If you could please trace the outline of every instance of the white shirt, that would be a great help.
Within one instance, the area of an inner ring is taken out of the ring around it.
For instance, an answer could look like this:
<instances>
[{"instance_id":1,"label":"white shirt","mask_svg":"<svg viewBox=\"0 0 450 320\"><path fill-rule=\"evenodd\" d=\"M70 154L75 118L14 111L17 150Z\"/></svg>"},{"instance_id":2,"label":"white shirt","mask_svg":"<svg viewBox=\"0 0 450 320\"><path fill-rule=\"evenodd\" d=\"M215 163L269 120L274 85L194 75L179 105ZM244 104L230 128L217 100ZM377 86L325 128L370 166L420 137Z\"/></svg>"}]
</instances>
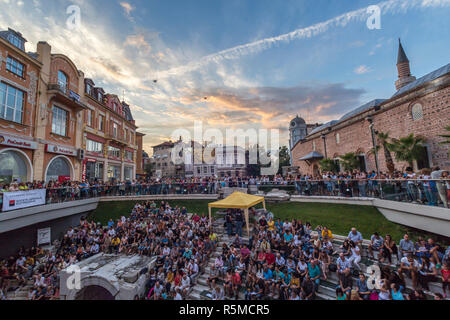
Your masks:
<instances>
[{"instance_id":1,"label":"white shirt","mask_svg":"<svg viewBox=\"0 0 450 320\"><path fill-rule=\"evenodd\" d=\"M180 293L177 293L174 299L175 300L183 300L182 297Z\"/></svg>"},{"instance_id":2,"label":"white shirt","mask_svg":"<svg viewBox=\"0 0 450 320\"><path fill-rule=\"evenodd\" d=\"M402 263L407 266L409 267L411 264L408 260L408 258L407 257L403 257L401 260L401 264ZM413 259L413 266L415 267L419 267L419 262L418 264L417 260Z\"/></svg>"}]
</instances>

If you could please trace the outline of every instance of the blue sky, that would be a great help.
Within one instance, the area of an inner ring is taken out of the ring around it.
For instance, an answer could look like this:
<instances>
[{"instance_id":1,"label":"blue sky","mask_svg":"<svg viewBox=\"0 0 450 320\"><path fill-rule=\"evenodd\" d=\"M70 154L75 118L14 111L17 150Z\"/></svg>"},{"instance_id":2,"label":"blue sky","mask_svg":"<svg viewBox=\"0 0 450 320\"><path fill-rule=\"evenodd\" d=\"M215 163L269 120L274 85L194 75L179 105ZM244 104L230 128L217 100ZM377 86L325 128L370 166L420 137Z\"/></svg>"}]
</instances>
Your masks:
<instances>
[{"instance_id":1,"label":"blue sky","mask_svg":"<svg viewBox=\"0 0 450 320\"><path fill-rule=\"evenodd\" d=\"M121 96L124 91L141 131L146 134L145 147L150 152L151 146L169 138L174 130L180 128L191 129L194 120L203 120L205 127L220 128L281 128L281 145L287 144L289 120L298 114L311 123L331 121L374 98L389 98L395 91L397 47L400 36L410 61L413 75L419 77L449 63L450 0L401 0L379 1L355 0L223 0L118 0L0 0L0 29L10 27L21 32L28 41L27 51L35 51L36 42L43 40L51 44L54 51L67 54L84 73L107 91ZM366 7L379 3L381 10L381 30L369 30L366 25L367 18ZM78 30L69 30L66 26L66 7L77 4L81 11L81 24ZM308 37L304 31L309 27L314 33Z\"/></svg>"}]
</instances>

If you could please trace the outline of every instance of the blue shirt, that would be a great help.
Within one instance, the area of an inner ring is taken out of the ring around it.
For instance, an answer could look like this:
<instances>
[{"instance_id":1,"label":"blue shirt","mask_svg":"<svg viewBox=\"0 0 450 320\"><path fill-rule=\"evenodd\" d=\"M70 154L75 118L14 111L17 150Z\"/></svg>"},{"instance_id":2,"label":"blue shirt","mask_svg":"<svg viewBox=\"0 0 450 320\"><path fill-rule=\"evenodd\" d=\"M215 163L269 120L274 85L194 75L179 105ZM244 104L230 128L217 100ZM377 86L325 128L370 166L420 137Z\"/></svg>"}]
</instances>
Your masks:
<instances>
[{"instance_id":1,"label":"blue shirt","mask_svg":"<svg viewBox=\"0 0 450 320\"><path fill-rule=\"evenodd\" d=\"M308 265L308 272L311 279L312 279L320 275L320 270L319 266L316 265L313 269L310 263Z\"/></svg>"},{"instance_id":2,"label":"blue shirt","mask_svg":"<svg viewBox=\"0 0 450 320\"><path fill-rule=\"evenodd\" d=\"M273 277L273 273L270 268L269 270L268 268L267 273L265 270L263 273L264 279L267 280L271 280Z\"/></svg>"},{"instance_id":3,"label":"blue shirt","mask_svg":"<svg viewBox=\"0 0 450 320\"><path fill-rule=\"evenodd\" d=\"M363 239L363 238L360 232L358 230L356 233L356 235L355 235L350 231L348 235L348 238L354 242L355 243L359 241L362 241Z\"/></svg>"},{"instance_id":4,"label":"blue shirt","mask_svg":"<svg viewBox=\"0 0 450 320\"><path fill-rule=\"evenodd\" d=\"M285 233L284 236L285 241L288 242L292 241L293 237L293 236L294 235L290 234Z\"/></svg>"}]
</instances>

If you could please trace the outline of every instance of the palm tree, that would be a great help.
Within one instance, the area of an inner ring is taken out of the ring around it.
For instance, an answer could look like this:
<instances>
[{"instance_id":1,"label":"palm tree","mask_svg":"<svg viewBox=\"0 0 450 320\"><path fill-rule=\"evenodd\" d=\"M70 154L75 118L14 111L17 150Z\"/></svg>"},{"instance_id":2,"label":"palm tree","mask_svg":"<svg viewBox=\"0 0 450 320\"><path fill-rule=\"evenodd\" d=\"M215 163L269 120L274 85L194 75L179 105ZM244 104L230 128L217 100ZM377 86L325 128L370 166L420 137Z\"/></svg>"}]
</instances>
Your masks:
<instances>
[{"instance_id":1,"label":"palm tree","mask_svg":"<svg viewBox=\"0 0 450 320\"><path fill-rule=\"evenodd\" d=\"M448 126L444 129L448 131L449 131L449 134L444 135L440 135L440 137L447 139L439 144L445 145L449 145L450 144L450 126ZM449 151L449 158L450 156L450 149Z\"/></svg>"},{"instance_id":2,"label":"palm tree","mask_svg":"<svg viewBox=\"0 0 450 320\"><path fill-rule=\"evenodd\" d=\"M408 163L410 167L413 167L414 161L420 159L423 151L423 143L425 143L425 138L418 136L414 136L414 134L410 134L409 136L398 139L392 138L391 142L388 146L389 150L394 152L395 158L399 161L404 161Z\"/></svg>"},{"instance_id":3,"label":"palm tree","mask_svg":"<svg viewBox=\"0 0 450 320\"><path fill-rule=\"evenodd\" d=\"M358 168L359 166L359 160L356 154L354 153L348 153L340 157L341 158L343 162L343 166L346 171L351 171Z\"/></svg>"},{"instance_id":4,"label":"palm tree","mask_svg":"<svg viewBox=\"0 0 450 320\"><path fill-rule=\"evenodd\" d=\"M390 136L389 138L390 133L388 132L386 133L380 132L377 133L377 138L379 142L383 148L385 158L386 166L388 170L389 173L393 173L395 170L395 165L389 148L391 147L391 143L389 142Z\"/></svg>"},{"instance_id":5,"label":"palm tree","mask_svg":"<svg viewBox=\"0 0 450 320\"><path fill-rule=\"evenodd\" d=\"M338 170L338 169L334 160L330 159L324 159L320 161L320 165L322 172L327 172L325 171L332 172L337 172Z\"/></svg>"}]
</instances>

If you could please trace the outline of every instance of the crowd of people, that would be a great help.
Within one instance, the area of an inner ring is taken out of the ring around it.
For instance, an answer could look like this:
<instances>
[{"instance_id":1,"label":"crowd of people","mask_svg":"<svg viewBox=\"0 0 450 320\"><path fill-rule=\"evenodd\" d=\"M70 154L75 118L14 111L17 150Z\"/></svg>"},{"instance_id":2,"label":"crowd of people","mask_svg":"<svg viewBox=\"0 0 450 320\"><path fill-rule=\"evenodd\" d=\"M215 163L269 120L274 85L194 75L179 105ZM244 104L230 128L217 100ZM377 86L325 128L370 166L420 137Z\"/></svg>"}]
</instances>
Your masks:
<instances>
[{"instance_id":1,"label":"crowd of people","mask_svg":"<svg viewBox=\"0 0 450 320\"><path fill-rule=\"evenodd\" d=\"M408 168L403 172L395 172L391 174L372 172L368 173L357 170L342 173L324 172L319 175L300 175L284 177L280 175L270 177L266 176L256 177L249 176L241 177L175 178L150 178L146 179L108 182L96 180L82 182L70 181L50 181L46 183L42 181L28 182L14 182L10 184L0 184L0 193L41 189L47 189L47 202L51 203L103 196L114 196L176 194L218 194L222 188L229 187L247 188L251 186L264 187L270 186L289 187L298 194L307 196L315 195L357 197L379 197L390 200L415 202L427 204L433 206L441 205L448 208L450 197L450 183L449 172L439 168L425 169L418 173L414 173L412 168Z\"/></svg>"},{"instance_id":2,"label":"crowd of people","mask_svg":"<svg viewBox=\"0 0 450 320\"><path fill-rule=\"evenodd\" d=\"M128 218L123 216L115 222L111 220L105 225L82 219L78 227L69 229L57 246L55 252L45 251L41 248L21 249L17 255L0 262L0 286L2 299L7 299L9 293L32 282L28 297L31 300L55 300L59 298L59 271L99 253L133 255L137 254L158 257L155 268L149 271L149 280L145 297L138 298L155 299L173 299L178 300L185 299L189 289L193 284L200 271L215 248L217 236L211 231L208 219L195 215L188 219L186 208L172 207L167 203L163 202L159 205L154 202L147 202L143 204L136 204Z\"/></svg>"},{"instance_id":3,"label":"crowd of people","mask_svg":"<svg viewBox=\"0 0 450 320\"><path fill-rule=\"evenodd\" d=\"M336 300L426 300L426 294L433 295L436 300L445 299L449 288L450 247L445 249L431 239L425 240L420 238L415 244L406 236L396 245L388 234L384 239L376 233L372 236L368 251L375 265L377 259L382 267L376 282L376 286L369 284L374 279L368 279L361 266L362 250L367 250L363 244L363 238L360 232L353 228L340 248L333 246L333 232L325 226L312 227L309 223L298 220L284 221L263 216L257 221L248 242L244 242L241 237L242 212L238 210L229 210L225 218L226 230L233 240L231 244L223 246L221 255L216 258L208 278L208 284L213 293L212 299L217 300L237 298L243 295L246 300L277 299L284 300L314 300L319 292L321 281L326 281L332 277L337 280ZM429 282L441 282L444 294L430 292ZM406 277L412 278L413 293L406 293ZM382 264L388 261L392 263L393 253L399 258L395 267L391 264Z\"/></svg>"},{"instance_id":4,"label":"crowd of people","mask_svg":"<svg viewBox=\"0 0 450 320\"><path fill-rule=\"evenodd\" d=\"M149 271L145 294L137 299L170 300L188 300L190 290L201 273L206 271L211 256L217 249L219 253L207 274L212 300L235 299L257 300L266 299L295 300L314 300L320 290L321 281L337 278L336 300L417 300L426 299L425 294L432 294L428 286L430 282L441 282L444 294L434 293L436 299L445 298L449 288L450 247L445 248L431 240L419 239L414 243L407 235L397 244L388 234L384 238L375 232L366 249L361 233L354 227L340 247L333 246L334 234L327 226L314 227L299 220L281 221L263 213L260 218L253 208L249 211L254 220L250 240L243 241L242 230L245 223L242 211L233 209L226 212L224 225L228 238L221 247L217 248L219 239L206 216L197 214L189 215L186 208L173 207L164 201L160 203L150 202L135 205L129 217L123 216L116 221L110 220L104 225L82 218L79 225L68 230L52 251L45 251L41 248L21 249L18 254L0 262L0 292L2 299L7 299L9 294L18 288L32 284L27 297L31 300L55 300L59 298L59 271L99 253L134 255L144 255L157 258L155 267ZM366 250L372 260L378 259L382 266L376 289L361 269L362 250ZM411 278L414 291L406 294L406 278ZM392 260L395 255L397 264Z\"/></svg>"}]
</instances>

